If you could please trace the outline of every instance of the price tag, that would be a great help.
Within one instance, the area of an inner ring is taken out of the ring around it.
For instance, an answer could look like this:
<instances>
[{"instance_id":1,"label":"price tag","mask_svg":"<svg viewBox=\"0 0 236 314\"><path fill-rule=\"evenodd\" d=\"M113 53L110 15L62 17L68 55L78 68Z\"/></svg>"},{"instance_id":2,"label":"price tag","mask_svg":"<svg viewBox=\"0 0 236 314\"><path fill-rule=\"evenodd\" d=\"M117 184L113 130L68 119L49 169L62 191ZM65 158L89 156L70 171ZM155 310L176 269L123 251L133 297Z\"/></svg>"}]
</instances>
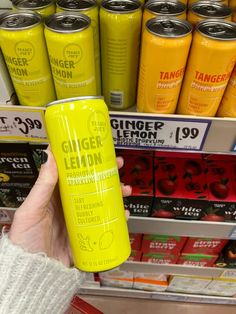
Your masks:
<instances>
[{"instance_id":1,"label":"price tag","mask_svg":"<svg viewBox=\"0 0 236 314\"><path fill-rule=\"evenodd\" d=\"M14 107L0 107L0 140L9 140L7 139L16 140L39 141L44 142L48 139L47 138L45 129L44 116L44 110L38 109L23 108L18 108Z\"/></svg>"},{"instance_id":2,"label":"price tag","mask_svg":"<svg viewBox=\"0 0 236 314\"><path fill-rule=\"evenodd\" d=\"M210 120L193 119L183 118L167 118L134 116L130 115L121 115L111 114L110 118L114 143L117 148L122 147L151 148L149 149L157 148L162 149L193 150L198 151L202 150L211 122Z\"/></svg>"}]
</instances>

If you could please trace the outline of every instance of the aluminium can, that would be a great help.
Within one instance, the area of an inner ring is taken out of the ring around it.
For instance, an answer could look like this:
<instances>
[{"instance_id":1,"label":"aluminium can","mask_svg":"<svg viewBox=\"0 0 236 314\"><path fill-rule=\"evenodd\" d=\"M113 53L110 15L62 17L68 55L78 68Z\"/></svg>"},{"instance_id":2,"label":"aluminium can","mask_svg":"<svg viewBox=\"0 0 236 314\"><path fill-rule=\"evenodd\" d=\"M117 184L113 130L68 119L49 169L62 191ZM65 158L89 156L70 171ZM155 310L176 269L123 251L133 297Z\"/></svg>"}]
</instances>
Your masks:
<instances>
[{"instance_id":1,"label":"aluminium can","mask_svg":"<svg viewBox=\"0 0 236 314\"><path fill-rule=\"evenodd\" d=\"M124 262L130 256L130 244L117 166L113 140L111 130L108 109L102 97L78 97L80 98L68 99L54 102L48 105L45 116L47 130L52 151L55 157L59 174L59 187L66 223L74 260L75 266L83 271L94 272L107 270L115 267Z\"/></svg>"},{"instance_id":2,"label":"aluminium can","mask_svg":"<svg viewBox=\"0 0 236 314\"><path fill-rule=\"evenodd\" d=\"M18 12L8 12L0 17L0 42L2 51L20 104L27 106L45 106L47 103L56 99L53 82L48 57L40 15L27 11L22 11Z\"/></svg>"},{"instance_id":3,"label":"aluminium can","mask_svg":"<svg viewBox=\"0 0 236 314\"><path fill-rule=\"evenodd\" d=\"M228 5L228 0L206 0L207 1L209 1L213 3L214 5L215 3ZM188 7L189 7L194 3L204 2L205 0L193 0L188 0Z\"/></svg>"},{"instance_id":4,"label":"aluminium can","mask_svg":"<svg viewBox=\"0 0 236 314\"><path fill-rule=\"evenodd\" d=\"M12 0L12 4L13 10L31 10L39 14L44 18L54 13L55 13L55 4L53 0Z\"/></svg>"},{"instance_id":5,"label":"aluminium can","mask_svg":"<svg viewBox=\"0 0 236 314\"><path fill-rule=\"evenodd\" d=\"M183 3L179 1L161 0L149 0L144 6L142 28L143 30L146 23L146 22L152 18L157 17L165 16L168 18L177 18L185 20L186 18L186 5Z\"/></svg>"},{"instance_id":6,"label":"aluminium can","mask_svg":"<svg viewBox=\"0 0 236 314\"><path fill-rule=\"evenodd\" d=\"M157 113L161 113L170 114L175 112L176 107L179 94L185 70L187 59L192 38L192 26L189 22L177 19L168 19L161 17L163 18L154 18L148 21L144 30L141 44L142 48L140 62L140 67L138 87L137 108L138 112Z\"/></svg>"},{"instance_id":7,"label":"aluminium can","mask_svg":"<svg viewBox=\"0 0 236 314\"><path fill-rule=\"evenodd\" d=\"M236 64L232 73L226 89L219 107L217 112L217 116L220 117L232 117L236 118Z\"/></svg>"},{"instance_id":8,"label":"aluminium can","mask_svg":"<svg viewBox=\"0 0 236 314\"><path fill-rule=\"evenodd\" d=\"M137 1L129 0L106 0L102 2L100 12L100 25L101 47L102 81L102 88L105 101L110 108L121 110L135 105L136 101L136 91L140 43L141 24L142 16L141 4Z\"/></svg>"},{"instance_id":9,"label":"aluminium can","mask_svg":"<svg viewBox=\"0 0 236 314\"><path fill-rule=\"evenodd\" d=\"M96 1L97 0L58 0L56 3L56 12L68 11L68 12L72 13L76 13L76 12L84 14L88 16L91 20L91 25L93 30L94 44L95 67L96 71L96 73L97 95L101 95L101 73L100 56L100 52L99 19L99 12L98 5Z\"/></svg>"},{"instance_id":10,"label":"aluminium can","mask_svg":"<svg viewBox=\"0 0 236 314\"><path fill-rule=\"evenodd\" d=\"M217 3L213 3L209 1L201 1L192 4L188 11L187 20L195 26L197 23L203 20L210 19L216 19L227 20L231 21L232 15L232 10L226 5Z\"/></svg>"},{"instance_id":11,"label":"aluminium can","mask_svg":"<svg viewBox=\"0 0 236 314\"><path fill-rule=\"evenodd\" d=\"M182 114L186 114L200 116L215 116L236 61L236 27L235 23L212 19L199 22L196 27L194 35L183 84L178 104L177 113Z\"/></svg>"},{"instance_id":12,"label":"aluminium can","mask_svg":"<svg viewBox=\"0 0 236 314\"><path fill-rule=\"evenodd\" d=\"M69 98L73 97L90 95L93 96L97 95L96 86L95 67L94 48L93 33L90 18L86 15L77 13L61 12L50 16L45 21L45 36L53 78L57 96L57 99Z\"/></svg>"}]
</instances>

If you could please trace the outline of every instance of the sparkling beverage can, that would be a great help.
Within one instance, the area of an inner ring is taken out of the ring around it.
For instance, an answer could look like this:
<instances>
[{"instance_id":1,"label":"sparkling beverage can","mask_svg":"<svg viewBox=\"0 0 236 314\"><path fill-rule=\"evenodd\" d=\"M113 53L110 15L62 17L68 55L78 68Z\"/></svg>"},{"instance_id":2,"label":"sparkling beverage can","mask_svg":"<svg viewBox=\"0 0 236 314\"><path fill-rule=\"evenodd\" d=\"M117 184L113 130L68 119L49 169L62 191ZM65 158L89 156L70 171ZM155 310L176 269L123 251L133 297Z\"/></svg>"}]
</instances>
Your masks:
<instances>
[{"instance_id":1,"label":"sparkling beverage can","mask_svg":"<svg viewBox=\"0 0 236 314\"><path fill-rule=\"evenodd\" d=\"M95 65L94 50L93 33L90 18L86 15L77 13L61 12L50 16L45 21L45 35L47 46L57 97L57 99L69 98L73 97L91 95L95 96L97 93L96 88Z\"/></svg>"},{"instance_id":2,"label":"sparkling beverage can","mask_svg":"<svg viewBox=\"0 0 236 314\"><path fill-rule=\"evenodd\" d=\"M55 13L55 6L54 1L50 0L12 0L12 4L13 10L17 10L15 11L22 10L31 10L39 14L44 18L54 13Z\"/></svg>"},{"instance_id":3,"label":"sparkling beverage can","mask_svg":"<svg viewBox=\"0 0 236 314\"><path fill-rule=\"evenodd\" d=\"M217 116L220 117L236 117L236 64L232 73L226 89L224 94L220 105L217 112Z\"/></svg>"},{"instance_id":4,"label":"sparkling beverage can","mask_svg":"<svg viewBox=\"0 0 236 314\"><path fill-rule=\"evenodd\" d=\"M128 0L103 0L100 11L100 28L101 44L102 84L103 94L106 102L109 107L118 110L125 109L134 105L136 101L136 91L138 67L141 26L142 13L141 9L141 5L138 1Z\"/></svg>"},{"instance_id":5,"label":"sparkling beverage can","mask_svg":"<svg viewBox=\"0 0 236 314\"><path fill-rule=\"evenodd\" d=\"M94 44L95 67L96 71L96 73L97 95L101 95L101 81L100 50L99 27L99 14L98 5L96 1L94 0L58 0L56 4L56 12L67 11L71 13L76 13L76 12L84 14L88 16L91 20L91 25L93 30Z\"/></svg>"},{"instance_id":6,"label":"sparkling beverage can","mask_svg":"<svg viewBox=\"0 0 236 314\"><path fill-rule=\"evenodd\" d=\"M56 99L53 82L47 52L43 31L43 26L41 22L41 17L36 13L19 11L21 12L9 12L1 16L0 21L0 41L3 54L20 104L27 106L43 106Z\"/></svg>"},{"instance_id":7,"label":"sparkling beverage can","mask_svg":"<svg viewBox=\"0 0 236 314\"><path fill-rule=\"evenodd\" d=\"M149 0L144 6L142 27L143 31L146 23L146 22L152 18L156 17L165 16L168 18L173 18L186 19L186 5L183 3L179 1L159 0Z\"/></svg>"},{"instance_id":8,"label":"sparkling beverage can","mask_svg":"<svg viewBox=\"0 0 236 314\"><path fill-rule=\"evenodd\" d=\"M93 272L108 270L117 266L125 261L130 256L130 244L117 166L107 106L102 97L82 97L53 102L47 106L45 118L47 130L51 147L56 160L59 174L59 186L64 213L74 260L75 266L84 271Z\"/></svg>"},{"instance_id":9,"label":"sparkling beverage can","mask_svg":"<svg viewBox=\"0 0 236 314\"><path fill-rule=\"evenodd\" d=\"M138 87L137 108L138 112L168 113L170 114L175 112L178 98L185 70L185 67L192 38L192 27L189 22L177 19L155 18L147 22L143 33Z\"/></svg>"},{"instance_id":10,"label":"sparkling beverage can","mask_svg":"<svg viewBox=\"0 0 236 314\"><path fill-rule=\"evenodd\" d=\"M194 3L200 2L209 1L214 4L215 4L215 3L228 5L228 0L188 0L188 7L189 7Z\"/></svg>"},{"instance_id":11,"label":"sparkling beverage can","mask_svg":"<svg viewBox=\"0 0 236 314\"><path fill-rule=\"evenodd\" d=\"M234 66L236 58L236 27L235 23L212 19L199 22L196 27L194 35L183 84L178 104L177 111L180 114L185 114L201 116L215 116L217 110Z\"/></svg>"},{"instance_id":12,"label":"sparkling beverage can","mask_svg":"<svg viewBox=\"0 0 236 314\"><path fill-rule=\"evenodd\" d=\"M227 20L231 21L232 15L232 10L226 5L218 3L213 3L209 1L201 1L192 4L188 11L187 20L195 26L197 23L203 20L210 19L218 19Z\"/></svg>"}]
</instances>

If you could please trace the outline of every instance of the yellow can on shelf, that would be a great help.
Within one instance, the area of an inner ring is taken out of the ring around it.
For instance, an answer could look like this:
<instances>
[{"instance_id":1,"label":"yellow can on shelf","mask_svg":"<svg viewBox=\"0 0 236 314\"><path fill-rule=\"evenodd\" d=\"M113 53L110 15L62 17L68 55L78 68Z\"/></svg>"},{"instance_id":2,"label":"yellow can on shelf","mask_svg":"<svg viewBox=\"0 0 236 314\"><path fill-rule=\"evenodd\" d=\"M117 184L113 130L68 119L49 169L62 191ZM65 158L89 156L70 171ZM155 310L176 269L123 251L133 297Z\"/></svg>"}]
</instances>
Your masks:
<instances>
[{"instance_id":1,"label":"yellow can on shelf","mask_svg":"<svg viewBox=\"0 0 236 314\"><path fill-rule=\"evenodd\" d=\"M27 11L22 11L18 12L11 12L1 15L0 20L0 44L14 87L21 105L30 106L44 106L48 103L56 99L51 71L48 59L47 50L44 37L43 28L40 15Z\"/></svg>"},{"instance_id":2,"label":"yellow can on shelf","mask_svg":"<svg viewBox=\"0 0 236 314\"><path fill-rule=\"evenodd\" d=\"M60 12L65 11L72 13L81 13L87 15L91 20L91 25L93 30L94 46L95 65L96 73L96 75L97 95L101 95L101 77L100 54L100 50L99 27L99 14L98 3L94 0L58 0L56 3L56 12Z\"/></svg>"},{"instance_id":3,"label":"yellow can on shelf","mask_svg":"<svg viewBox=\"0 0 236 314\"><path fill-rule=\"evenodd\" d=\"M206 20L198 23L194 35L184 79L180 95L177 109L177 113L200 116L215 116L234 66L236 59L236 27L235 23L211 19L213 20Z\"/></svg>"},{"instance_id":4,"label":"yellow can on shelf","mask_svg":"<svg viewBox=\"0 0 236 314\"><path fill-rule=\"evenodd\" d=\"M51 147L56 160L59 174L59 185L62 203L75 266L83 271L92 272L104 271L115 267L124 262L130 255L130 244L119 178L113 141L111 132L110 121L107 107L102 97L82 97L71 99L67 99L49 104L46 110L46 126Z\"/></svg>"},{"instance_id":5,"label":"yellow can on shelf","mask_svg":"<svg viewBox=\"0 0 236 314\"><path fill-rule=\"evenodd\" d=\"M57 96L57 99L61 99L89 95L93 96L97 95L95 67L94 48L93 33L91 25L91 21L89 17L83 14L65 12L61 12L50 16L45 21L45 35L50 62Z\"/></svg>"},{"instance_id":6,"label":"yellow can on shelf","mask_svg":"<svg viewBox=\"0 0 236 314\"><path fill-rule=\"evenodd\" d=\"M235 66L233 71L224 94L220 105L217 112L217 116L220 117L236 117L236 66Z\"/></svg>"},{"instance_id":7,"label":"yellow can on shelf","mask_svg":"<svg viewBox=\"0 0 236 314\"><path fill-rule=\"evenodd\" d=\"M31 10L39 14L44 18L54 13L55 13L55 4L53 0L12 0L12 4L13 10L17 10L15 11L22 10Z\"/></svg>"}]
</instances>

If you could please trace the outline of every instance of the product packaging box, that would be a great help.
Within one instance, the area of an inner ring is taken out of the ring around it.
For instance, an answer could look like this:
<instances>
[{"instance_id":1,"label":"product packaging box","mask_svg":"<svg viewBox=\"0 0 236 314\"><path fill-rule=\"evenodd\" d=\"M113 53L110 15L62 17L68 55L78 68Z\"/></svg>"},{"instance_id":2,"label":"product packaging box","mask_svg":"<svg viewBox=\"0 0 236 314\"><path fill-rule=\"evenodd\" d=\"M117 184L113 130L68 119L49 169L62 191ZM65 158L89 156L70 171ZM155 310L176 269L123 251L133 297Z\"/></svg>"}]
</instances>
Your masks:
<instances>
[{"instance_id":1,"label":"product packaging box","mask_svg":"<svg viewBox=\"0 0 236 314\"><path fill-rule=\"evenodd\" d=\"M30 148L33 159L34 159L35 165L39 172L41 165L41 154L42 150L46 150L48 146L48 144L43 144L43 143L41 144L30 144Z\"/></svg>"},{"instance_id":2,"label":"product packaging box","mask_svg":"<svg viewBox=\"0 0 236 314\"><path fill-rule=\"evenodd\" d=\"M207 238L189 238L186 243L182 251L182 253L194 254L197 253L211 254L215 255L219 254L226 244L227 244L228 240L223 239Z\"/></svg>"},{"instance_id":3,"label":"product packaging box","mask_svg":"<svg viewBox=\"0 0 236 314\"><path fill-rule=\"evenodd\" d=\"M227 297L231 297L235 295L236 293L236 279L217 278L215 279L213 279L204 290L203 293L209 295L214 295Z\"/></svg>"},{"instance_id":4,"label":"product packaging box","mask_svg":"<svg viewBox=\"0 0 236 314\"><path fill-rule=\"evenodd\" d=\"M64 313L67 314L104 314L103 312L93 306L82 299L78 296L75 296L71 302L70 308Z\"/></svg>"},{"instance_id":5,"label":"product packaging box","mask_svg":"<svg viewBox=\"0 0 236 314\"><path fill-rule=\"evenodd\" d=\"M155 253L149 252L147 253L143 253L142 256L142 262L145 262L157 264L163 264L161 265L168 264L176 264L177 261L179 257L179 254L163 253Z\"/></svg>"},{"instance_id":6,"label":"product packaging box","mask_svg":"<svg viewBox=\"0 0 236 314\"><path fill-rule=\"evenodd\" d=\"M236 268L236 241L234 240L232 240L228 242L228 243L224 248L221 253L217 261L216 262L216 266L222 268Z\"/></svg>"},{"instance_id":7,"label":"product packaging box","mask_svg":"<svg viewBox=\"0 0 236 314\"><path fill-rule=\"evenodd\" d=\"M167 157L161 153L157 152L155 155L155 161L154 165L155 173L155 198L152 215L154 217L198 220L203 216L203 211L207 205L207 196L206 171L204 167L204 162L199 154L194 154L192 158L180 158L178 156Z\"/></svg>"},{"instance_id":8,"label":"product packaging box","mask_svg":"<svg viewBox=\"0 0 236 314\"><path fill-rule=\"evenodd\" d=\"M121 271L118 267L111 270L99 273L100 282L102 286L114 287L127 288L132 288L133 286L133 280L134 276L133 272Z\"/></svg>"},{"instance_id":9,"label":"product packaging box","mask_svg":"<svg viewBox=\"0 0 236 314\"><path fill-rule=\"evenodd\" d=\"M133 250L132 249L131 254L128 259L128 261L132 261L134 262L141 261L142 256L142 252L140 251Z\"/></svg>"},{"instance_id":10,"label":"product packaging box","mask_svg":"<svg viewBox=\"0 0 236 314\"><path fill-rule=\"evenodd\" d=\"M37 170L28 144L19 144L1 143L0 146L0 207L3 209L9 209L18 208L23 202L27 196L36 180L38 175L38 171Z\"/></svg>"},{"instance_id":11,"label":"product packaging box","mask_svg":"<svg viewBox=\"0 0 236 314\"><path fill-rule=\"evenodd\" d=\"M134 283L133 288L147 291L155 291L162 292L166 290L168 285L168 278L166 275L153 273L134 273Z\"/></svg>"},{"instance_id":12,"label":"product packaging box","mask_svg":"<svg viewBox=\"0 0 236 314\"><path fill-rule=\"evenodd\" d=\"M120 178L121 182L132 186L132 195L125 199L125 208L129 210L132 216L141 216L146 217L151 215L154 194L153 179L153 152L136 150L116 150L116 155L124 157L124 166L119 170Z\"/></svg>"},{"instance_id":13,"label":"product packaging box","mask_svg":"<svg viewBox=\"0 0 236 314\"><path fill-rule=\"evenodd\" d=\"M188 254L182 253L179 257L177 264L193 266L204 267L212 267L217 259L218 257L218 255L214 255L200 254Z\"/></svg>"},{"instance_id":14,"label":"product packaging box","mask_svg":"<svg viewBox=\"0 0 236 314\"><path fill-rule=\"evenodd\" d=\"M142 243L142 247L141 249L143 253L149 253L147 252L158 253L166 253L173 254L175 255L179 253L183 247L187 239L187 237L174 236L170 235L147 234L146 234L144 234L143 237Z\"/></svg>"},{"instance_id":15,"label":"product packaging box","mask_svg":"<svg viewBox=\"0 0 236 314\"><path fill-rule=\"evenodd\" d=\"M212 280L212 278L208 277L187 276L182 276L176 275L175 276L171 276L167 290L167 291L176 292L188 293L197 294L201 294L207 286Z\"/></svg>"}]
</instances>

